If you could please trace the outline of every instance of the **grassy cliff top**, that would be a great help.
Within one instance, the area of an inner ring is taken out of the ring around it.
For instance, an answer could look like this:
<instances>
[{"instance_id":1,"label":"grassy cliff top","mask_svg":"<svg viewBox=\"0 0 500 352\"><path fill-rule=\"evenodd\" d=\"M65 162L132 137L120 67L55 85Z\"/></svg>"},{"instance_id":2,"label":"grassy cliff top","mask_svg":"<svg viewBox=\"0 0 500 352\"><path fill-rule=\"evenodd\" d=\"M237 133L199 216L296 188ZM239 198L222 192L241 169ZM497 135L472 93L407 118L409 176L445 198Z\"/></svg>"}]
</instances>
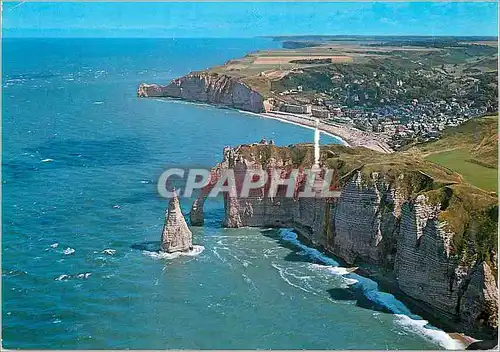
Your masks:
<instances>
[{"instance_id":1,"label":"grassy cliff top","mask_svg":"<svg viewBox=\"0 0 500 352\"><path fill-rule=\"evenodd\" d=\"M469 150L476 161L482 163L489 165L494 168L498 168L498 146L497 142L498 134L498 115L472 119L465 123L459 126L446 129L443 134L442 138L436 141L412 146L425 155L428 155L449 150L464 149Z\"/></svg>"},{"instance_id":2,"label":"grassy cliff top","mask_svg":"<svg viewBox=\"0 0 500 352\"><path fill-rule=\"evenodd\" d=\"M497 190L498 154L498 116L490 116L481 118L472 119L463 125L446 130L442 138L433 142L415 145L403 151L390 154L379 153L365 148L352 148L339 145L322 145L320 158L323 164L338 171L340 177L344 178L355 170L359 170L370 179L373 173L378 173L388 180L397 180L402 173L416 173L424 175L430 179L436 184L445 185L459 184L470 187L479 188L482 192L494 194ZM285 147L280 146L255 144L239 146L239 152L247 158L266 164L272 159L285 161L289 164L298 167L311 167L314 159L313 144L298 144Z\"/></svg>"},{"instance_id":3,"label":"grassy cliff top","mask_svg":"<svg viewBox=\"0 0 500 352\"><path fill-rule=\"evenodd\" d=\"M454 171L460 174L463 182L487 191L498 192L497 175L498 177L498 116L490 116L486 117L473 119L460 126L448 129L440 140L432 142L413 146L406 151L406 154L418 156Z\"/></svg>"},{"instance_id":4,"label":"grassy cliff top","mask_svg":"<svg viewBox=\"0 0 500 352\"><path fill-rule=\"evenodd\" d=\"M326 167L336 170L340 178L346 180L352 172L359 170L368 181L375 173L389 181L396 181L402 173L421 174L439 184L454 184L461 183L461 176L452 170L435 163L428 161L421 157L412 153L394 153L390 154L380 153L363 147L353 148L340 145L326 145L320 147L320 160ZM288 166L309 168L313 165L314 159L313 145L304 143L285 147L257 144L240 146L238 150L245 158L267 165L274 160L283 160Z\"/></svg>"}]
</instances>

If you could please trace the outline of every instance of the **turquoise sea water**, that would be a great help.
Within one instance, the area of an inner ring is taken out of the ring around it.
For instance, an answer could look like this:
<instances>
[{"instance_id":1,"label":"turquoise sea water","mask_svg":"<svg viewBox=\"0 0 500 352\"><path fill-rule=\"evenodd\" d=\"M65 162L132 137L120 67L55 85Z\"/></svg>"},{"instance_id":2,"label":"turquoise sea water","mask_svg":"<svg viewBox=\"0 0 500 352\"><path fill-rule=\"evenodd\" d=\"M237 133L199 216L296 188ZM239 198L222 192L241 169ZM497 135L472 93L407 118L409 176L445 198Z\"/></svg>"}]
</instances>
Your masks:
<instances>
[{"instance_id":1,"label":"turquoise sea water","mask_svg":"<svg viewBox=\"0 0 500 352\"><path fill-rule=\"evenodd\" d=\"M273 41L261 39L154 39L7 39L3 41L3 133L2 304L3 346L9 348L54 349L84 348L89 349L129 348L154 349L178 348L211 349L241 348L374 349L436 349L454 347L445 333L427 326L391 296L378 291L375 283L354 274L342 276L334 260L300 244L291 232L266 229L222 229L223 202L211 199L207 204L205 227L193 228L194 242L206 248L199 256L158 259L154 254L162 228L166 201L157 195L155 182L162 171L171 166L210 166L220 159L223 146L257 141L264 136L282 145L313 140L311 130L234 111L175 101L136 98L135 89L140 82L166 82L189 71L209 67L258 49L277 46ZM335 139L323 136L322 143L334 143ZM187 213L190 203L183 199L182 207ZM104 249L115 249L114 255L103 253Z\"/></svg>"}]
</instances>

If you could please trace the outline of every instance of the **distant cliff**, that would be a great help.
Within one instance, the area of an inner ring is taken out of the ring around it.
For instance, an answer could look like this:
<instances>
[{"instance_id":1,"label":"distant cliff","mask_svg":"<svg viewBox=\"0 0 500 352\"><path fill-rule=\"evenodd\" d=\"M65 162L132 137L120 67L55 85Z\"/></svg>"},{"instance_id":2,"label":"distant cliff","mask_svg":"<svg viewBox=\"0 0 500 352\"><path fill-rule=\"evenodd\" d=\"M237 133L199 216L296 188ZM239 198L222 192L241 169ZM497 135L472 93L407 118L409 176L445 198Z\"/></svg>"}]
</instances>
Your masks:
<instances>
[{"instance_id":1,"label":"distant cliff","mask_svg":"<svg viewBox=\"0 0 500 352\"><path fill-rule=\"evenodd\" d=\"M261 94L250 88L247 84L236 78L221 74L206 72L195 72L174 80L165 86L154 84L140 84L137 90L137 97L165 97L178 98L190 101L201 102L229 107L258 113L264 111L264 99Z\"/></svg>"},{"instance_id":2,"label":"distant cliff","mask_svg":"<svg viewBox=\"0 0 500 352\"><path fill-rule=\"evenodd\" d=\"M253 191L248 198L225 197L225 227L258 226L293 227L305 237L351 264L359 262L370 263L383 268L394 275L396 283L407 295L424 303L438 316L457 322L466 333L492 337L496 333L498 306L496 244L497 209L495 197L478 189L460 183L460 175L434 164L403 154L381 154L362 148L350 148L334 145L321 147L322 164L336 170L341 181L341 197L337 199L304 198L294 199L278 195L272 199L266 196L266 187ZM271 167L310 167L313 159L311 145L300 145L285 147L255 144L225 149L223 160L213 170L214 175L226 168L237 170L255 169L264 170ZM209 185L194 203L191 213L192 225L203 223L203 204Z\"/></svg>"}]
</instances>

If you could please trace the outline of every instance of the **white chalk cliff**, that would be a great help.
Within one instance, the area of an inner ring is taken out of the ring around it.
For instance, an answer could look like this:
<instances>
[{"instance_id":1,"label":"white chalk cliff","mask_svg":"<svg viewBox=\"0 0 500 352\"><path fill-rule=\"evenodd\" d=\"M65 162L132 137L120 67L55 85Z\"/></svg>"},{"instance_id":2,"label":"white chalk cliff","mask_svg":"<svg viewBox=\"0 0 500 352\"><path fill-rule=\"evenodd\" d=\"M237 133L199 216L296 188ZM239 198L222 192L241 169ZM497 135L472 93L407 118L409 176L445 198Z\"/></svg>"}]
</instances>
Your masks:
<instances>
[{"instance_id":1,"label":"white chalk cliff","mask_svg":"<svg viewBox=\"0 0 500 352\"><path fill-rule=\"evenodd\" d=\"M192 233L188 227L181 210L178 197L174 196L170 201L165 216L165 222L161 237L161 251L169 253L188 251L193 249L192 240Z\"/></svg>"},{"instance_id":2,"label":"white chalk cliff","mask_svg":"<svg viewBox=\"0 0 500 352\"><path fill-rule=\"evenodd\" d=\"M200 102L216 105L224 106L258 113L264 111L264 100L261 94L251 88L239 79L225 75L215 73L203 72L194 72L172 81L167 85L149 84L143 83L138 86L137 93L137 97L164 97L177 98L189 101Z\"/></svg>"}]
</instances>

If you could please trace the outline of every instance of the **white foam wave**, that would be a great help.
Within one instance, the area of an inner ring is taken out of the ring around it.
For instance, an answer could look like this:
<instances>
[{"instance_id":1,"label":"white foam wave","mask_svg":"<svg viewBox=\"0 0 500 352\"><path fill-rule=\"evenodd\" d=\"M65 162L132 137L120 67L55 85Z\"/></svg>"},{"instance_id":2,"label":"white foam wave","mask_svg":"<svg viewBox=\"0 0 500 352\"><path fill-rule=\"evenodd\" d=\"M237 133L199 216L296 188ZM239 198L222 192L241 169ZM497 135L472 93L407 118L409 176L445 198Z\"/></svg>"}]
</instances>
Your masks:
<instances>
[{"instance_id":1,"label":"white foam wave","mask_svg":"<svg viewBox=\"0 0 500 352\"><path fill-rule=\"evenodd\" d=\"M55 160L49 158L41 160L41 162L47 163L45 162L51 162Z\"/></svg>"},{"instance_id":2,"label":"white foam wave","mask_svg":"<svg viewBox=\"0 0 500 352\"><path fill-rule=\"evenodd\" d=\"M103 254L112 255L114 255L116 252L116 250L112 249L106 249L102 251Z\"/></svg>"},{"instance_id":3,"label":"white foam wave","mask_svg":"<svg viewBox=\"0 0 500 352\"><path fill-rule=\"evenodd\" d=\"M81 273L76 275L77 278L89 279L88 278L93 274L89 272L87 273Z\"/></svg>"},{"instance_id":4,"label":"white foam wave","mask_svg":"<svg viewBox=\"0 0 500 352\"><path fill-rule=\"evenodd\" d=\"M69 247L67 248L63 251L63 254L68 255L72 254L76 251L72 248Z\"/></svg>"},{"instance_id":5,"label":"white foam wave","mask_svg":"<svg viewBox=\"0 0 500 352\"><path fill-rule=\"evenodd\" d=\"M353 268L337 267L327 266L313 263L310 266L312 269L327 272L332 275L341 277L343 282L342 288L348 288L349 286L357 284L359 281L355 279L346 277L343 276L351 274L353 272Z\"/></svg>"},{"instance_id":6,"label":"white foam wave","mask_svg":"<svg viewBox=\"0 0 500 352\"><path fill-rule=\"evenodd\" d=\"M420 318L420 317L413 315L403 303L399 301L392 295L378 290L378 284L372 280L353 273L348 273L346 268L339 267L337 262L315 249L309 248L298 241L297 236L292 230L282 229L281 232L283 239L294 244L302 250L301 253L312 258L320 261L328 266L328 269L323 270L328 270L334 275L346 276L349 275L347 284L353 285L356 284L357 288L361 289L366 297L373 302L387 309L394 314L403 314ZM322 266L316 266L316 268L322 268Z\"/></svg>"},{"instance_id":7,"label":"white foam wave","mask_svg":"<svg viewBox=\"0 0 500 352\"><path fill-rule=\"evenodd\" d=\"M450 350L463 350L467 347L459 341L452 338L445 332L432 327L428 326L428 321L424 320L419 320L413 319L405 315L396 314L397 318L396 323L401 326L405 330L411 332L416 333L430 340L444 348Z\"/></svg>"},{"instance_id":8,"label":"white foam wave","mask_svg":"<svg viewBox=\"0 0 500 352\"><path fill-rule=\"evenodd\" d=\"M356 279L344 278L344 283L348 286L354 285L358 283L358 281Z\"/></svg>"},{"instance_id":9,"label":"white foam wave","mask_svg":"<svg viewBox=\"0 0 500 352\"><path fill-rule=\"evenodd\" d=\"M277 270L278 270L280 276L285 282L291 286L299 289L305 292L309 293L316 294L316 293L309 290L305 288L290 281L288 277L286 275L286 270L275 263L270 264Z\"/></svg>"},{"instance_id":10,"label":"white foam wave","mask_svg":"<svg viewBox=\"0 0 500 352\"><path fill-rule=\"evenodd\" d=\"M237 255L229 248L224 246L225 247L217 247L219 248L226 251L229 256L233 258L237 261L241 263L244 267L247 267L252 264L252 262L248 260L244 259L242 259Z\"/></svg>"},{"instance_id":11,"label":"white foam wave","mask_svg":"<svg viewBox=\"0 0 500 352\"><path fill-rule=\"evenodd\" d=\"M73 278L83 279L87 279L93 274L90 272L86 272L88 273L81 273L74 275L61 274L59 277L55 278L55 281L67 281Z\"/></svg>"},{"instance_id":12,"label":"white foam wave","mask_svg":"<svg viewBox=\"0 0 500 352\"><path fill-rule=\"evenodd\" d=\"M194 245L192 251L180 252L168 253L160 251L159 252L143 251L143 254L149 256L154 259L164 259L169 260L177 258L180 256L196 256L202 253L205 248L204 246L198 245Z\"/></svg>"},{"instance_id":13,"label":"white foam wave","mask_svg":"<svg viewBox=\"0 0 500 352\"><path fill-rule=\"evenodd\" d=\"M277 253L277 248L268 248L263 250L263 254L265 258L274 257L276 257L277 256L276 251Z\"/></svg>"},{"instance_id":14,"label":"white foam wave","mask_svg":"<svg viewBox=\"0 0 500 352\"><path fill-rule=\"evenodd\" d=\"M345 275L350 273L349 269L344 267L335 267L312 263L310 266L311 268L319 270L328 272L334 275L341 275L339 276Z\"/></svg>"},{"instance_id":15,"label":"white foam wave","mask_svg":"<svg viewBox=\"0 0 500 352\"><path fill-rule=\"evenodd\" d=\"M55 248L57 248L59 244L57 243L53 243L55 244L50 245L50 247Z\"/></svg>"},{"instance_id":16,"label":"white foam wave","mask_svg":"<svg viewBox=\"0 0 500 352\"><path fill-rule=\"evenodd\" d=\"M70 276L65 274L63 274L61 275L54 280L56 281L65 281L70 279Z\"/></svg>"},{"instance_id":17,"label":"white foam wave","mask_svg":"<svg viewBox=\"0 0 500 352\"><path fill-rule=\"evenodd\" d=\"M219 260L224 263L227 261L222 257L221 256L218 252L217 249L217 247L214 247L212 250L212 251Z\"/></svg>"},{"instance_id":18,"label":"white foam wave","mask_svg":"<svg viewBox=\"0 0 500 352\"><path fill-rule=\"evenodd\" d=\"M3 87L5 87L3 88L11 86L20 85L26 83L26 79L18 78L20 79L14 78L16 79L7 79L3 82L5 83Z\"/></svg>"},{"instance_id":19,"label":"white foam wave","mask_svg":"<svg viewBox=\"0 0 500 352\"><path fill-rule=\"evenodd\" d=\"M104 103L105 102L100 101L96 101L92 104L96 105L100 105Z\"/></svg>"}]
</instances>

